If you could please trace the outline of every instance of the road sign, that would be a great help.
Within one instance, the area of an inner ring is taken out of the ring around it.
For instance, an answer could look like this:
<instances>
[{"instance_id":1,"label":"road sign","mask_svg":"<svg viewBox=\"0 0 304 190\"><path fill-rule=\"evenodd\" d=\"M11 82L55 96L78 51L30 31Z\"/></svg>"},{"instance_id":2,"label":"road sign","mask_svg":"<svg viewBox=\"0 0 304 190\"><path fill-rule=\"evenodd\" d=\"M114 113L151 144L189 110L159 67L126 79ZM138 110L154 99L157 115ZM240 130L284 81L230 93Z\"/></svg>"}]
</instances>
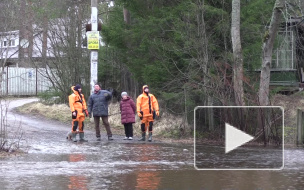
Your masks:
<instances>
[{"instance_id":1,"label":"road sign","mask_svg":"<svg viewBox=\"0 0 304 190\"><path fill-rule=\"evenodd\" d=\"M99 32L97 31L88 31L87 34L88 49L99 49Z\"/></svg>"}]
</instances>

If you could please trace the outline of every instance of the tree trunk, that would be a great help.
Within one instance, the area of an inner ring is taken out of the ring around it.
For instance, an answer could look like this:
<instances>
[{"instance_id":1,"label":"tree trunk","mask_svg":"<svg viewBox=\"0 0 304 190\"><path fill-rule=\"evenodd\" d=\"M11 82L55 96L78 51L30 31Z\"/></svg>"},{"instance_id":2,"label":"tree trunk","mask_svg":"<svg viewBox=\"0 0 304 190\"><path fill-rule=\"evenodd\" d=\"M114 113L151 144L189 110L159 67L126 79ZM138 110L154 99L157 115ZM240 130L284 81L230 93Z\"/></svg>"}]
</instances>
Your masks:
<instances>
[{"instance_id":1,"label":"tree trunk","mask_svg":"<svg viewBox=\"0 0 304 190\"><path fill-rule=\"evenodd\" d=\"M21 39L26 39L26 38L25 23L24 25L25 20L20 18L25 17L26 13L25 9L26 7L26 2L25 0L21 0L20 5L20 13L19 18L20 16L19 23L19 41L23 40ZM20 48L18 53L19 53L18 59L20 60L18 60L19 64L24 62L24 58L25 48L21 47Z\"/></svg>"},{"instance_id":2,"label":"tree trunk","mask_svg":"<svg viewBox=\"0 0 304 190\"><path fill-rule=\"evenodd\" d=\"M42 50L41 54L42 52L43 67L46 67L47 55L47 45L48 35L47 37L48 33L48 18L46 14L43 18L42 25L43 31L42 36L43 34L42 39Z\"/></svg>"},{"instance_id":3,"label":"tree trunk","mask_svg":"<svg viewBox=\"0 0 304 190\"><path fill-rule=\"evenodd\" d=\"M123 10L124 20L126 24L130 24L130 12L128 11L129 10L124 7Z\"/></svg>"},{"instance_id":4,"label":"tree trunk","mask_svg":"<svg viewBox=\"0 0 304 190\"><path fill-rule=\"evenodd\" d=\"M265 33L263 41L263 45L262 66L260 80L259 94L258 95L259 101L259 105L261 106L265 106L269 105L269 95L270 73L270 69L272 58L272 54L274 41L280 24L281 22L282 10L284 7L284 0L276 0L272 14L272 16L269 28ZM264 139L264 145L266 146L268 142L269 130L268 130L270 126L269 125L267 121L267 115L263 114L262 109L260 109L259 116L259 121L261 121L259 124L262 129L263 129Z\"/></svg>"},{"instance_id":5,"label":"tree trunk","mask_svg":"<svg viewBox=\"0 0 304 190\"><path fill-rule=\"evenodd\" d=\"M274 41L280 24L281 23L282 9L284 6L284 0L276 0L272 14L272 16L270 24L269 29L265 32L263 45L262 66L260 80L260 84L258 97L259 99L259 103L261 106L265 106L269 105L269 95L270 73L270 69L272 58L272 54Z\"/></svg>"},{"instance_id":6,"label":"tree trunk","mask_svg":"<svg viewBox=\"0 0 304 190\"><path fill-rule=\"evenodd\" d=\"M232 3L232 13L231 18L232 16L231 25L231 32L233 51L233 56L234 60L233 69L234 74L233 77L234 92L235 98L235 102L237 106L244 106L245 104L244 99L243 78L243 58L241 45L240 30L240 0L233 0Z\"/></svg>"}]
</instances>

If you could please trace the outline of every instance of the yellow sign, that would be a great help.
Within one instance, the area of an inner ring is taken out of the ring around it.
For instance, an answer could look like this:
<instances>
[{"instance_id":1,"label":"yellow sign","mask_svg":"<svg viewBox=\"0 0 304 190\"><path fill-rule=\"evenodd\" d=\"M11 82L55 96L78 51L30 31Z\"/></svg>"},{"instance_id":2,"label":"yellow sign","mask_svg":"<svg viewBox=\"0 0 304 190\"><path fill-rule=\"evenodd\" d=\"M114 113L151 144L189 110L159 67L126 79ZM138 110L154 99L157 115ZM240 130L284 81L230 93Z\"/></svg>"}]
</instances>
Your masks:
<instances>
[{"instance_id":1,"label":"yellow sign","mask_svg":"<svg viewBox=\"0 0 304 190\"><path fill-rule=\"evenodd\" d=\"M88 49L99 49L99 31L91 31L87 32L87 39Z\"/></svg>"}]
</instances>

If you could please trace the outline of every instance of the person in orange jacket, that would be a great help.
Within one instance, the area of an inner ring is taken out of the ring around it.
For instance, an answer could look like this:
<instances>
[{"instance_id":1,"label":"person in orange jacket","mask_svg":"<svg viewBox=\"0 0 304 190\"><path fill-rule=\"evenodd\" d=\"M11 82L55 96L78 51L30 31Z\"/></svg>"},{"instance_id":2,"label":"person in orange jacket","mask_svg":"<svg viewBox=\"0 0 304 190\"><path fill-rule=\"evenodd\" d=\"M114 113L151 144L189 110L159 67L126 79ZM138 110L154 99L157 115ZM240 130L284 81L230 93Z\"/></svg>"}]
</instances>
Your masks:
<instances>
[{"instance_id":1,"label":"person in orange jacket","mask_svg":"<svg viewBox=\"0 0 304 190\"><path fill-rule=\"evenodd\" d=\"M81 92L82 92L81 86L78 84L76 85L71 87L71 88L73 92L69 97L69 103L72 114L72 140L77 143L76 136L78 132L79 134L80 141L88 141L84 139L84 133L83 128L84 130L84 124L85 116L89 117L88 116L88 114L86 102L84 96ZM78 131L77 133L77 129L78 127Z\"/></svg>"},{"instance_id":2,"label":"person in orange jacket","mask_svg":"<svg viewBox=\"0 0 304 190\"><path fill-rule=\"evenodd\" d=\"M148 125L149 127L149 136L148 141L152 142L152 137L153 123L155 115L159 116L159 107L158 102L155 96L154 95L149 93L149 89L148 85L144 85L142 88L143 92L142 94L138 96L137 101L137 113L140 118L141 118L141 122L142 138L138 140L141 141L145 141L146 133Z\"/></svg>"}]
</instances>

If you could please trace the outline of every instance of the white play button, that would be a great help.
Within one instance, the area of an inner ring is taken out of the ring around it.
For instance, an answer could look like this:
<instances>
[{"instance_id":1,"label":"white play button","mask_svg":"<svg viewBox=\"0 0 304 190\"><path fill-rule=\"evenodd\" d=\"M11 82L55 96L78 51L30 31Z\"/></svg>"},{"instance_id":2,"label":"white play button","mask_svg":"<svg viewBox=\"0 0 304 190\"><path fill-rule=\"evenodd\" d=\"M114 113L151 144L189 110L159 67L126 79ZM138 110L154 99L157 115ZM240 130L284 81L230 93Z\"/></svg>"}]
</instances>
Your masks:
<instances>
[{"instance_id":1,"label":"white play button","mask_svg":"<svg viewBox=\"0 0 304 190\"><path fill-rule=\"evenodd\" d=\"M227 153L248 142L254 139L254 137L245 133L242 131L226 123L225 124L225 153Z\"/></svg>"}]
</instances>

